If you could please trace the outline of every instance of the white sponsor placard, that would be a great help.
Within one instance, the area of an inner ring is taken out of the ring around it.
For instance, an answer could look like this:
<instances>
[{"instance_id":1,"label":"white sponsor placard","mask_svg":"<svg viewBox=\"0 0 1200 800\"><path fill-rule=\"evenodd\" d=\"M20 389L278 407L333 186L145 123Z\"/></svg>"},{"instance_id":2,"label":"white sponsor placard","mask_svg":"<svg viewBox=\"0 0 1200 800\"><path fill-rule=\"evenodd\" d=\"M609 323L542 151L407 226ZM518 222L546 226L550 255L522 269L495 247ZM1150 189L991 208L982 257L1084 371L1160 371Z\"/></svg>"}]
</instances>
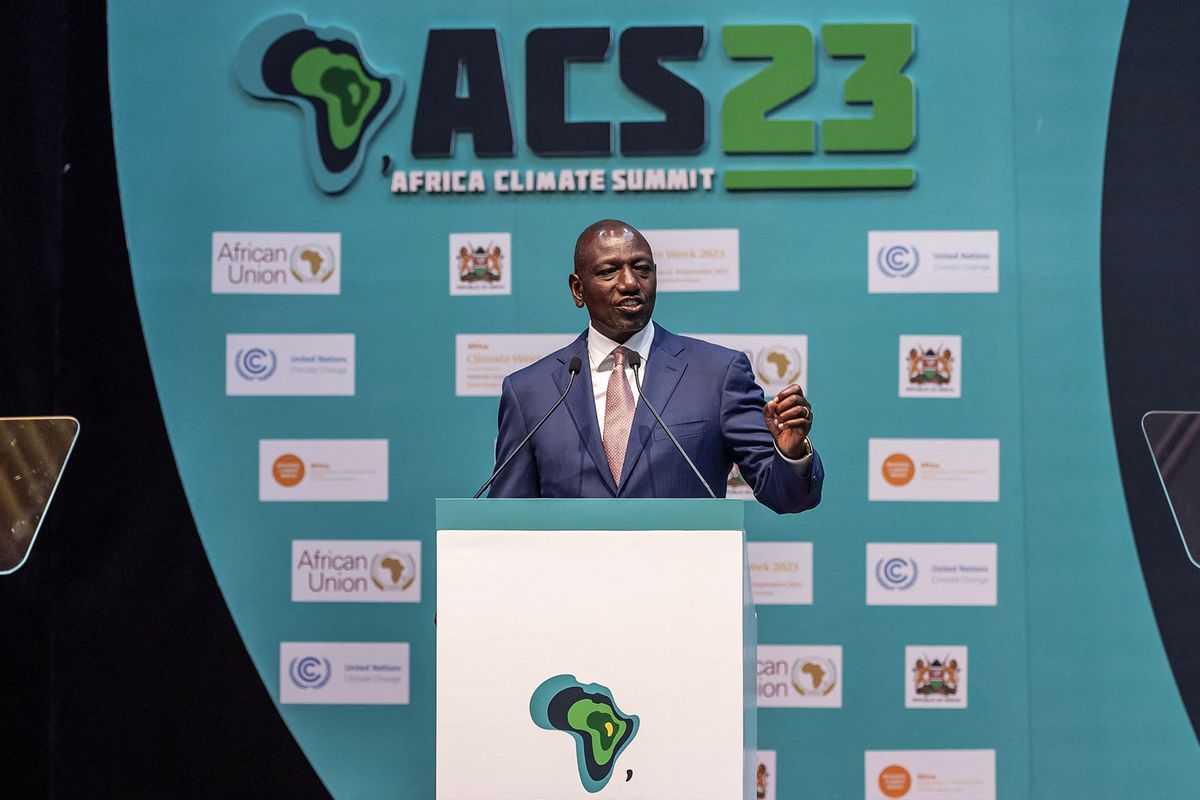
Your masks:
<instances>
[{"instance_id":1,"label":"white sponsor placard","mask_svg":"<svg viewBox=\"0 0 1200 800\"><path fill-rule=\"evenodd\" d=\"M984 800L996 800L995 750L942 749L928 750L865 751L865 796L866 800Z\"/></svg>"},{"instance_id":2,"label":"white sponsor placard","mask_svg":"<svg viewBox=\"0 0 1200 800\"><path fill-rule=\"evenodd\" d=\"M963 357L961 336L946 334L902 334L899 338L899 396L923 398L960 398L962 391Z\"/></svg>"},{"instance_id":3,"label":"white sponsor placard","mask_svg":"<svg viewBox=\"0 0 1200 800\"><path fill-rule=\"evenodd\" d=\"M967 647L962 645L907 645L905 649L905 708L947 709L962 709L968 706L968 674Z\"/></svg>"},{"instance_id":4,"label":"white sponsor placard","mask_svg":"<svg viewBox=\"0 0 1200 800\"><path fill-rule=\"evenodd\" d=\"M245 232L219 232L212 233L212 266L211 285L213 293L250 294L310 294L335 295L340 293L341 266L341 233Z\"/></svg>"},{"instance_id":5,"label":"white sponsor placard","mask_svg":"<svg viewBox=\"0 0 1200 800\"><path fill-rule=\"evenodd\" d=\"M869 440L869 465L868 496L871 501L997 502L999 498L1000 443L998 439L895 439L873 438Z\"/></svg>"},{"instance_id":6,"label":"white sponsor placard","mask_svg":"<svg viewBox=\"0 0 1200 800\"><path fill-rule=\"evenodd\" d=\"M417 540L293 540L291 555L292 589L292 602L421 602L421 542Z\"/></svg>"},{"instance_id":7,"label":"white sponsor placard","mask_svg":"<svg viewBox=\"0 0 1200 800\"><path fill-rule=\"evenodd\" d=\"M737 292L740 285L739 229L663 229L641 231L651 246L657 268L657 291L662 292Z\"/></svg>"},{"instance_id":8,"label":"white sponsor placard","mask_svg":"<svg viewBox=\"0 0 1200 800\"><path fill-rule=\"evenodd\" d=\"M776 800L777 796L776 790L778 779L776 771L776 750L757 750L756 777L756 800Z\"/></svg>"},{"instance_id":9,"label":"white sponsor placard","mask_svg":"<svg viewBox=\"0 0 1200 800\"><path fill-rule=\"evenodd\" d=\"M482 232L478 233L449 233L449 286L451 295L511 295L513 261L512 256L511 232Z\"/></svg>"},{"instance_id":10,"label":"white sponsor placard","mask_svg":"<svg viewBox=\"0 0 1200 800\"><path fill-rule=\"evenodd\" d=\"M871 542L866 545L866 601L868 605L935 606L995 606L997 602L997 545L992 543L924 543Z\"/></svg>"},{"instance_id":11,"label":"white sponsor placard","mask_svg":"<svg viewBox=\"0 0 1200 800\"><path fill-rule=\"evenodd\" d=\"M280 642L280 704L335 704L404 705L410 702L410 652L408 643L354 642Z\"/></svg>"},{"instance_id":12,"label":"white sponsor placard","mask_svg":"<svg viewBox=\"0 0 1200 800\"><path fill-rule=\"evenodd\" d=\"M813 601L813 542L749 542L747 546L754 601L756 605L811 605Z\"/></svg>"},{"instance_id":13,"label":"white sponsor placard","mask_svg":"<svg viewBox=\"0 0 1200 800\"><path fill-rule=\"evenodd\" d=\"M326 440L309 439L305 440L259 440L259 501L386 501L388 497L388 440L382 439Z\"/></svg>"},{"instance_id":14,"label":"white sponsor placard","mask_svg":"<svg viewBox=\"0 0 1200 800\"><path fill-rule=\"evenodd\" d=\"M995 293L999 291L999 239L997 230L922 230L918 231L872 231L868 232L867 253L868 287L870 293Z\"/></svg>"},{"instance_id":15,"label":"white sponsor placard","mask_svg":"<svg viewBox=\"0 0 1200 800\"><path fill-rule=\"evenodd\" d=\"M749 359L755 378L768 399L790 384L799 384L806 395L810 393L808 381L808 339L807 335L791 334L685 334L691 337L704 340L728 348L744 352Z\"/></svg>"},{"instance_id":16,"label":"white sponsor placard","mask_svg":"<svg viewBox=\"0 0 1200 800\"><path fill-rule=\"evenodd\" d=\"M456 359L455 366L456 396L499 396L506 376L569 344L579 334L456 334L455 341Z\"/></svg>"},{"instance_id":17,"label":"white sponsor placard","mask_svg":"<svg viewBox=\"0 0 1200 800\"><path fill-rule=\"evenodd\" d=\"M226 395L289 396L353 396L355 392L355 334L227 334L226 339Z\"/></svg>"},{"instance_id":18,"label":"white sponsor placard","mask_svg":"<svg viewBox=\"0 0 1200 800\"><path fill-rule=\"evenodd\" d=\"M757 702L759 707L814 708L840 708L842 704L842 645L782 645L760 644L757 649Z\"/></svg>"}]
</instances>

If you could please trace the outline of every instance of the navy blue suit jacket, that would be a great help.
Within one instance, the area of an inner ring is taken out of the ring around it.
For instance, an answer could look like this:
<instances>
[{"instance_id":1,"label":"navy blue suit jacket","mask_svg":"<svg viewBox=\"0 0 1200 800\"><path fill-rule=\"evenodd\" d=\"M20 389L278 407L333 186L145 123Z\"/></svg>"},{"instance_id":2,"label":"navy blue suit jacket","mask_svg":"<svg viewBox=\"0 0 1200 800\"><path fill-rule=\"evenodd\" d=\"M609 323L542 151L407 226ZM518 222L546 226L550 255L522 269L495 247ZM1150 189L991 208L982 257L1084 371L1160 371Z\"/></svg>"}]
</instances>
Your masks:
<instances>
[{"instance_id":1,"label":"navy blue suit jacket","mask_svg":"<svg viewBox=\"0 0 1200 800\"><path fill-rule=\"evenodd\" d=\"M567 388L569 360L577 356L584 365L567 399L491 486L489 497L646 497L669 498L707 497L706 491L642 401L637 404L619 487L615 484L603 448L590 375L586 331L570 345L509 376L504 380L499 412L498 465L507 457ZM724 496L729 468L735 462L760 502L779 513L799 512L819 504L824 468L815 452L808 475L802 475L778 454L762 417L764 398L744 353L688 337L677 336L656 325L642 389L718 496Z\"/></svg>"}]
</instances>

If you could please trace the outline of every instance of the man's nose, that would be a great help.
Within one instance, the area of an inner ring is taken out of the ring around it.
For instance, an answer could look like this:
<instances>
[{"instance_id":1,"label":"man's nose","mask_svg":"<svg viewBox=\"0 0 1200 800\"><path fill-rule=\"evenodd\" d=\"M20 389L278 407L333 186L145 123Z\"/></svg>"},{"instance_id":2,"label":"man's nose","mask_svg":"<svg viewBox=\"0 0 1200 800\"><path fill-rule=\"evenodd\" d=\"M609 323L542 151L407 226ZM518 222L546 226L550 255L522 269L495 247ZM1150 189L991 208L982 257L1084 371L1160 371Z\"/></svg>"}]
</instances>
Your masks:
<instances>
[{"instance_id":1,"label":"man's nose","mask_svg":"<svg viewBox=\"0 0 1200 800\"><path fill-rule=\"evenodd\" d=\"M618 288L624 291L637 291L640 287L635 272L631 266L625 266L620 271L618 275Z\"/></svg>"}]
</instances>

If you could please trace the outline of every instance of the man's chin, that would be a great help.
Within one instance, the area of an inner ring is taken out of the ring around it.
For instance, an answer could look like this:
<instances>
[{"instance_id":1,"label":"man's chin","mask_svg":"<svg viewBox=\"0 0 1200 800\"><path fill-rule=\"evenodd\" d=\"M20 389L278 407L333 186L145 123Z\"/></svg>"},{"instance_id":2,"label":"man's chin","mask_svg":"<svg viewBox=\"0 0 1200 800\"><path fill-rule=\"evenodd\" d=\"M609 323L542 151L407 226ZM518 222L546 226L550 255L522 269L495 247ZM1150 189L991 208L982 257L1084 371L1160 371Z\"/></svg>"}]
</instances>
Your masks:
<instances>
[{"instance_id":1,"label":"man's chin","mask_svg":"<svg viewBox=\"0 0 1200 800\"><path fill-rule=\"evenodd\" d=\"M623 319L613 320L603 327L593 324L596 329L612 340L622 342L640 331L649 324L651 318L647 317L636 319Z\"/></svg>"}]
</instances>

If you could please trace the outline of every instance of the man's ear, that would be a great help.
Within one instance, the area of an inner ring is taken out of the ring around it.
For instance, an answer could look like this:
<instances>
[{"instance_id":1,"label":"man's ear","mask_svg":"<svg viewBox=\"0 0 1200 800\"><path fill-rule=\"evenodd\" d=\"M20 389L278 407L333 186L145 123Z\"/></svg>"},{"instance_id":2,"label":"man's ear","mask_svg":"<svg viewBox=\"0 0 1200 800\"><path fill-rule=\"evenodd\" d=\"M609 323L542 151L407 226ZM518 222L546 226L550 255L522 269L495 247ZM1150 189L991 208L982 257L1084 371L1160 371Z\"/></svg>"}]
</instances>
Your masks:
<instances>
[{"instance_id":1,"label":"man's ear","mask_svg":"<svg viewBox=\"0 0 1200 800\"><path fill-rule=\"evenodd\" d=\"M578 276L573 272L568 274L568 285L577 308L584 308L584 303L582 293L582 284Z\"/></svg>"}]
</instances>

